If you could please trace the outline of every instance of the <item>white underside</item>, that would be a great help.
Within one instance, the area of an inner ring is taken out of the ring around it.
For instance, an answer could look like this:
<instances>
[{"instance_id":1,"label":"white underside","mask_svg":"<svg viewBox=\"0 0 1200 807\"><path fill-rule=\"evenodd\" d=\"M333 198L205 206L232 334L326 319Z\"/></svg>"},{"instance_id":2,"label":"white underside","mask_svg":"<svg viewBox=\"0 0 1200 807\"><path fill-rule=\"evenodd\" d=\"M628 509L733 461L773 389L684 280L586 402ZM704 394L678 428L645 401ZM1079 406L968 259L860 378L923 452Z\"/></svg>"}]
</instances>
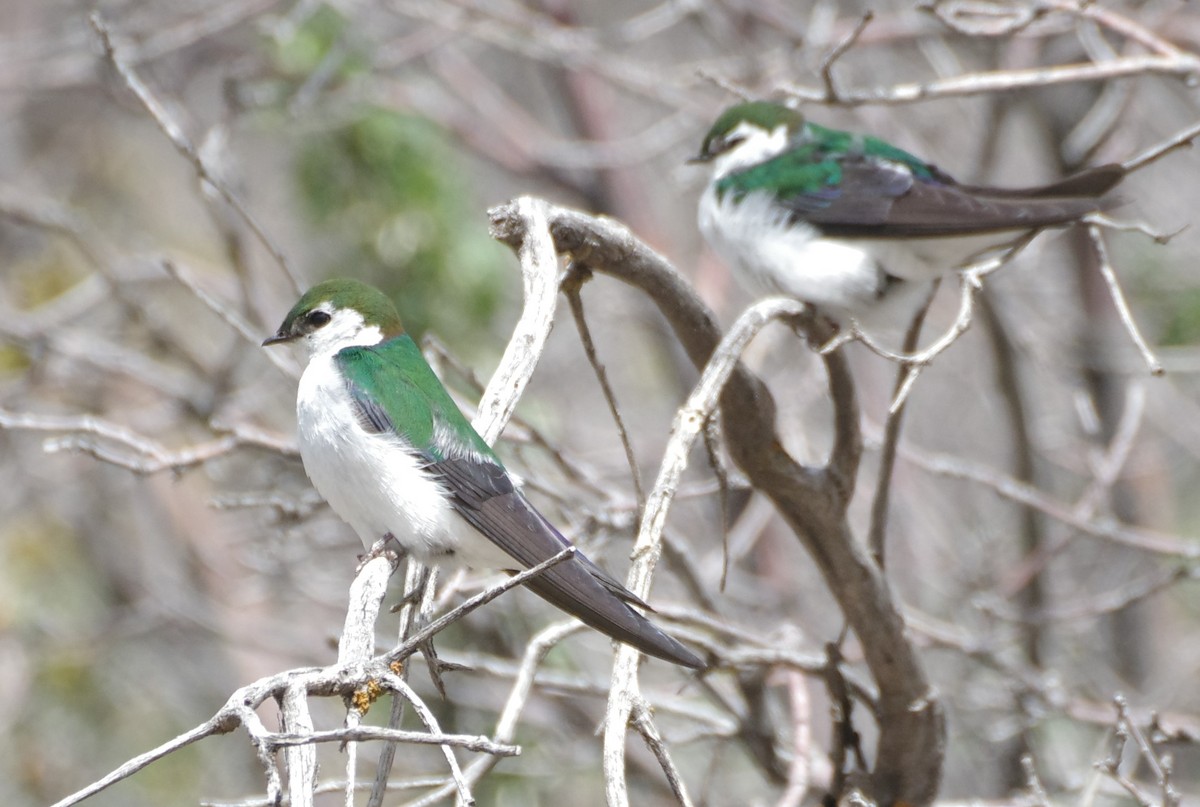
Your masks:
<instances>
[{"instance_id":1,"label":"white underside","mask_svg":"<svg viewBox=\"0 0 1200 807\"><path fill-rule=\"evenodd\" d=\"M450 561L480 568L512 568L514 561L454 512L445 490L421 470L421 460L399 436L368 433L359 423L353 403L330 351L312 356L300 381L297 399L299 446L305 470L316 489L342 519L351 525L368 548L389 531L406 551L426 562Z\"/></svg>"},{"instance_id":2,"label":"white underside","mask_svg":"<svg viewBox=\"0 0 1200 807\"><path fill-rule=\"evenodd\" d=\"M972 258L996 243L998 237L903 239L823 239L817 229L802 222L790 223L770 193L756 191L735 202L731 193L719 200L712 182L699 200L698 226L713 250L729 265L740 282L750 294L784 294L808 302L836 320L854 319L864 325L890 328L908 321L927 292L929 281L967 265ZM885 274L911 282L887 284Z\"/></svg>"}]
</instances>

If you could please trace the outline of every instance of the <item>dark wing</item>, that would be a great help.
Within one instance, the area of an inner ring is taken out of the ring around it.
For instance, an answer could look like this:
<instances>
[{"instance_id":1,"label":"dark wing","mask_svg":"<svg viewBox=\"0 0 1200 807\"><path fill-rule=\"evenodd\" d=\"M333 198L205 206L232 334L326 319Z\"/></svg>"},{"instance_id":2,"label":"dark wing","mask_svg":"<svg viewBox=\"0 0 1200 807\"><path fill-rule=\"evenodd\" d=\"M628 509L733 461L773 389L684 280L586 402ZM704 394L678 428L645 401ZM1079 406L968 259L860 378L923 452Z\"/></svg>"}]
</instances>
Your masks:
<instances>
[{"instance_id":1,"label":"dark wing","mask_svg":"<svg viewBox=\"0 0 1200 807\"><path fill-rule=\"evenodd\" d=\"M367 432L376 434L397 432L390 417L378 400L366 392L359 384L347 379L346 386L354 406L355 414L361 427Z\"/></svg>"},{"instance_id":2,"label":"dark wing","mask_svg":"<svg viewBox=\"0 0 1200 807\"><path fill-rule=\"evenodd\" d=\"M1116 187L1126 176L1126 169L1120 164L1110 163L1083 170L1053 183L1041 186L1021 188L999 188L982 186L958 185L966 191L995 198L1014 197L1041 198L1060 198L1073 197L1098 199Z\"/></svg>"},{"instance_id":3,"label":"dark wing","mask_svg":"<svg viewBox=\"0 0 1200 807\"><path fill-rule=\"evenodd\" d=\"M460 456L430 462L428 469L439 477L452 496L453 506L464 519L514 559L521 568L529 568L554 556L571 544L534 509L521 492L515 488L503 467L484 458ZM574 557L558 564L525 584L535 593L594 628L647 654L693 668L705 667L701 659L628 605L648 606L578 551Z\"/></svg>"},{"instance_id":4,"label":"dark wing","mask_svg":"<svg viewBox=\"0 0 1200 807\"><path fill-rule=\"evenodd\" d=\"M790 220L812 223L828 235L847 237L957 236L1028 229L1065 224L1102 208L1100 197L1123 179L1124 169L1118 165L1101 166L1043 187L1015 189L992 188L959 184L944 172L893 149L903 160L862 153L832 157L821 140L803 143L776 157L722 178L718 183L719 193L741 196L757 192L769 192ZM887 146L869 139L876 151Z\"/></svg>"},{"instance_id":5,"label":"dark wing","mask_svg":"<svg viewBox=\"0 0 1200 807\"><path fill-rule=\"evenodd\" d=\"M512 568L529 568L553 557L570 545L517 491L500 461L469 424L422 357L416 345L405 335L373 347L352 347L339 351L336 358L360 424L367 432L399 436L423 457L427 470L438 478L450 495L453 507L465 520L514 560ZM533 591L590 626L651 655L697 669L706 665L695 655L628 605L648 606L584 556L578 553L525 584Z\"/></svg>"},{"instance_id":6,"label":"dark wing","mask_svg":"<svg viewBox=\"0 0 1200 807\"><path fill-rule=\"evenodd\" d=\"M1090 196L1060 196L1047 189L1024 189L1024 192L968 186L908 177L906 184L900 178L905 172L893 166L863 161L845 163L837 195L824 207L814 209L808 200L796 208L787 197L778 200L799 219L817 225L825 234L845 237L956 236L1029 229L1066 224L1101 208L1098 198ZM1082 190L1086 184L1066 181L1061 185L1068 190Z\"/></svg>"}]
</instances>

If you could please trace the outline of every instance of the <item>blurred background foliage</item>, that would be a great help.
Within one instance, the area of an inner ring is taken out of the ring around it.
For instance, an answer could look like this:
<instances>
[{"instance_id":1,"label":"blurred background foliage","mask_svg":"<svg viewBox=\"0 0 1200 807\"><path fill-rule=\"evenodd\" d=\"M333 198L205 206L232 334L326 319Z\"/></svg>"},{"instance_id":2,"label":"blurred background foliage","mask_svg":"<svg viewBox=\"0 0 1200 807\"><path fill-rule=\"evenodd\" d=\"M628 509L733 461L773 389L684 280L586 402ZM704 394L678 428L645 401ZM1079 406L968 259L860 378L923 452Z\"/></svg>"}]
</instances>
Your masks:
<instances>
[{"instance_id":1,"label":"blurred background foliage","mask_svg":"<svg viewBox=\"0 0 1200 807\"><path fill-rule=\"evenodd\" d=\"M340 244L339 256L331 263L338 267L353 267L354 274L384 289L396 302L408 330L420 336L428 329L453 336L467 346L487 335L507 278L507 256L480 226L464 226L475 218L455 154L446 147L446 134L425 119L385 109L369 108L334 130L306 137L297 159L297 181L300 198L322 234Z\"/></svg>"},{"instance_id":2,"label":"blurred background foliage","mask_svg":"<svg viewBox=\"0 0 1200 807\"><path fill-rule=\"evenodd\" d=\"M329 663L359 549L356 538L316 500L289 445L296 375L271 364L254 342L272 332L297 295L287 277L249 228L202 182L107 65L79 4L62 0L0 0L0 421L0 630L0 805L47 805L208 717L237 686L285 668ZM858 24L862 3L340 2L109 0L99 4L138 73L288 258L303 284L346 273L385 287L414 333L436 335L466 367L445 374L468 407L502 351L521 298L514 258L487 237L486 207L527 192L618 218L674 262L727 324L748 301L700 244L693 218L703 175L681 165L730 95L711 76L765 95L786 86L820 87L820 59ZM893 501L890 574L950 715L945 800L1013 803L1026 784L1019 757L1031 753L1045 787L1061 803L1130 803L1094 766L1110 749L1114 693L1171 724L1195 728L1200 708L1195 536L1200 519L1200 299L1195 288L1200 232L1187 228L1164 248L1132 232L1109 235L1115 265L1170 374L1148 379L1087 259L1066 235L1050 235L987 283L1020 389L1005 388L995 333L981 323L927 370L915 387ZM1089 110L1107 111L1109 124L1087 149L1091 163L1124 159L1200 119L1194 88L1150 73L1109 83L930 100L916 105L810 105L821 123L876 132L967 180L1020 186L1046 179L1074 163L1060 148ZM759 497L737 496L724 590L720 502L699 458L670 522L691 563L668 552L653 601L715 613L766 646L817 652L842 629L832 597L787 529ZM501 450L563 530L621 577L635 525L636 500L623 450L573 329L561 320ZM787 785L796 710L810 697L816 781L830 740L822 682L798 686L782 670L751 667L702 691L651 662L644 685L697 801L714 805L775 803ZM597 737L611 649L600 636L580 634L549 654L548 679L521 716L522 757L504 761L477 791L481 804L603 804ZM1096 26L1047 7L1028 28L968 38L907 3L887 3L837 66L838 86L868 89L965 73L1081 61L1098 46ZM643 479L653 479L675 410L697 377L654 310L637 293L599 278L583 290L592 331L623 408ZM449 730L489 733L530 635L558 617L537 599L518 591L445 634L442 654L479 670L451 676L449 700L438 700L422 670L411 676ZM188 747L86 803L127 806L239 801L263 791L263 773L242 733ZM787 448L803 459L822 458L831 438L821 364L782 327L755 342L746 359L772 385ZM1162 552L1121 545L1021 508L986 484L939 470L932 458L1013 475L1022 448L1031 452L1034 488L1096 518L1178 541ZM1180 151L1127 181L1119 214L1169 232L1186 226L1199 206L1200 157ZM894 366L851 347L868 440L855 526L867 523L879 430L894 384ZM1200 14L1186 2L1105 4L1193 53L1200 45ZM264 430L280 448L241 447L209 461L146 471L123 467L218 439L231 425ZM645 748L629 749L636 805L671 804L661 772ZM1170 746L1180 787L1200 791L1200 755L1186 742ZM443 773L436 752L406 754L398 778ZM950 282L932 311L930 333L954 320L957 297ZM164 260L220 304L218 313L165 269ZM1020 445L1011 410L1019 398L1030 445ZM473 573L453 580L471 593L495 578ZM342 770L333 747L320 749L325 773ZM1105 478L1115 433L1125 461ZM317 725L339 725L337 704L324 705ZM1055 549L1028 552L1031 529ZM253 338L240 337L225 320L244 319Z\"/></svg>"},{"instance_id":3,"label":"blurred background foliage","mask_svg":"<svg viewBox=\"0 0 1200 807\"><path fill-rule=\"evenodd\" d=\"M422 116L374 105L357 104L329 125L303 134L297 146L295 169L298 201L321 235L334 243L328 261L333 275L350 266L354 274L386 290L396 301L407 328L418 336L430 329L447 336L460 348L476 343L488 334L507 279L507 254L478 225L478 201L472 196L458 153L449 146L449 133ZM271 40L275 69L295 88L281 96L292 99L296 90L319 74L330 85L363 76L373 55L349 44L348 19L331 6L320 4L290 35Z\"/></svg>"}]
</instances>

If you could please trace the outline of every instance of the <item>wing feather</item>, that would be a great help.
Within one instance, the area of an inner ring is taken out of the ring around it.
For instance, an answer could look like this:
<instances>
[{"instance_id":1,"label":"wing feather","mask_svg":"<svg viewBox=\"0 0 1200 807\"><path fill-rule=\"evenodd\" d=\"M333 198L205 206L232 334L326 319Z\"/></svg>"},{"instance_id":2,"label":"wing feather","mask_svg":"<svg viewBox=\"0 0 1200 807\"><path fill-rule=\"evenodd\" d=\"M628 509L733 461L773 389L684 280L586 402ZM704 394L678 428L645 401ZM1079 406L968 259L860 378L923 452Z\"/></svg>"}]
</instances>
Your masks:
<instances>
[{"instance_id":1,"label":"wing feather","mask_svg":"<svg viewBox=\"0 0 1200 807\"><path fill-rule=\"evenodd\" d=\"M556 555L571 544L526 500L494 453L468 423L407 335L376 346L346 348L336 356L360 424L368 433L399 437L425 458L425 469L442 483L457 514L514 560L510 571L532 567ZM535 593L594 628L651 655L694 668L705 667L701 659L629 606L649 607L580 552L525 584Z\"/></svg>"},{"instance_id":2,"label":"wing feather","mask_svg":"<svg viewBox=\"0 0 1200 807\"><path fill-rule=\"evenodd\" d=\"M464 519L518 562L520 568L528 568L552 557L571 545L527 500L500 465L468 458L454 458L429 463L428 469L439 476L452 494L454 507ZM651 655L696 668L705 666L700 659L629 606L648 607L645 603L580 552L574 558L559 564L526 584L535 593L594 628Z\"/></svg>"},{"instance_id":3,"label":"wing feather","mask_svg":"<svg viewBox=\"0 0 1200 807\"><path fill-rule=\"evenodd\" d=\"M803 142L791 150L718 180L718 192L738 196L765 191L774 194L776 205L789 219L817 225L828 235L861 238L958 236L1029 229L1066 224L1103 207L1099 198L1122 179L1125 172L1120 165L1099 166L1043 187L1015 189L963 185L933 166L920 163L914 158L890 159L862 151L833 157L822 140Z\"/></svg>"}]
</instances>

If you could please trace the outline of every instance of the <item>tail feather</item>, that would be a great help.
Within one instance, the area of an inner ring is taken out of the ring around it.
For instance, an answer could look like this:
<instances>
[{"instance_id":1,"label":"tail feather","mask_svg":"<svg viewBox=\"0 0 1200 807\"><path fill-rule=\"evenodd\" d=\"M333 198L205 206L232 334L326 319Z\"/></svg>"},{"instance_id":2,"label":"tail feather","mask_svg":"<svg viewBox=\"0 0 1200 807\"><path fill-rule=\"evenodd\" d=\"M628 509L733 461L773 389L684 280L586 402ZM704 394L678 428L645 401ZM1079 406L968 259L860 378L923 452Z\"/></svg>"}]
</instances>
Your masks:
<instances>
[{"instance_id":1,"label":"tail feather","mask_svg":"<svg viewBox=\"0 0 1200 807\"><path fill-rule=\"evenodd\" d=\"M957 186L967 191L994 198L1033 198L1044 199L1073 197L1096 199L1107 193L1119 184L1126 175L1126 169L1119 164L1112 163L1093 167L1076 173L1055 182L1040 186L1020 188L1001 188L961 184Z\"/></svg>"},{"instance_id":2,"label":"tail feather","mask_svg":"<svg viewBox=\"0 0 1200 807\"><path fill-rule=\"evenodd\" d=\"M557 565L526 583L527 587L552 604L578 618L587 625L617 640L630 645L649 655L694 669L702 669L707 666L703 660L631 607L591 573L589 560L578 556ZM636 600L632 592L627 595Z\"/></svg>"}]
</instances>

